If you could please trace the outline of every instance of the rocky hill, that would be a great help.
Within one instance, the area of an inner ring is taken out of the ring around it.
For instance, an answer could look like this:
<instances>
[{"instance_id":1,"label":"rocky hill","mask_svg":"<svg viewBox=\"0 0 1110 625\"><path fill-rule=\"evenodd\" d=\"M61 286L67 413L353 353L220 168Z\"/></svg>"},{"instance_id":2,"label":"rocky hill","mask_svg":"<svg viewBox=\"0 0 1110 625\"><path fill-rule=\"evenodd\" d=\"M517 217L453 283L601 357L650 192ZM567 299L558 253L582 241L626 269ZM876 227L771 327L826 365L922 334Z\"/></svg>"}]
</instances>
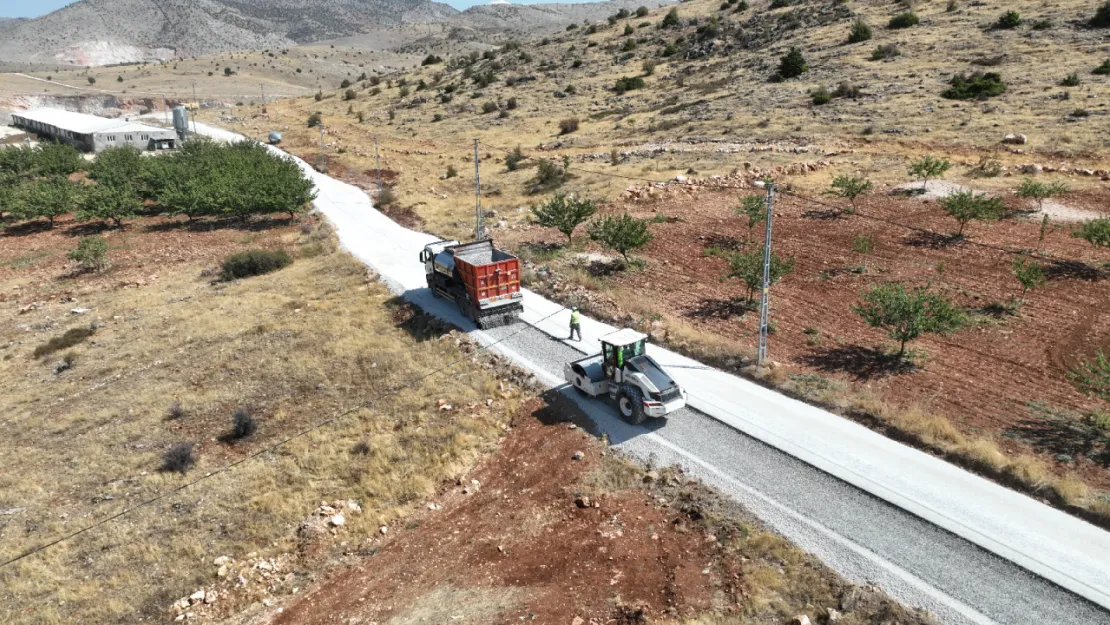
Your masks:
<instances>
[{"instance_id":1,"label":"rocky hill","mask_svg":"<svg viewBox=\"0 0 1110 625\"><path fill-rule=\"evenodd\" d=\"M65 8L36 19L0 27L6 34L0 41L0 61L45 64L93 66L187 57L234 50L277 48L352 35L382 26L441 21L458 13L446 4L423 0L260 0L248 3L229 0L82 0Z\"/></svg>"}]
</instances>

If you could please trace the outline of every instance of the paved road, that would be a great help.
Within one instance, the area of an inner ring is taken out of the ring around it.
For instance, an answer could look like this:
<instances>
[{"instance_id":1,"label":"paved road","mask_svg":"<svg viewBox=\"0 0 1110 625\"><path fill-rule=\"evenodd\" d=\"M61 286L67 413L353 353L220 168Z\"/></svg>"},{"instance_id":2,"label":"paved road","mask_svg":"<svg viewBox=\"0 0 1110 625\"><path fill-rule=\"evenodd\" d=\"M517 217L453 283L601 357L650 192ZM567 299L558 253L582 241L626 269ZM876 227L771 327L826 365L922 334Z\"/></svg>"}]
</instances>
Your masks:
<instances>
[{"instance_id":1,"label":"paved road","mask_svg":"<svg viewBox=\"0 0 1110 625\"><path fill-rule=\"evenodd\" d=\"M677 463L747 506L767 523L853 581L876 584L906 604L928 609L946 623L1052 624L1110 623L1110 535L1088 524L836 416L654 346L649 349L691 393L691 408L647 427L633 428L616 419L611 407L564 389L598 424L616 446L633 455L661 463ZM319 187L316 206L336 225L343 246L377 271L388 286L425 310L468 328L452 305L429 295L417 253L432 237L402 228L372 208L368 197L356 188L318 174L305 167ZM597 348L597 339L612 328L583 318L584 342L571 344L555 338L565 331L569 312L533 293L526 293L524 323L484 332L473 329L471 334L527 367L552 387L561 387L561 365ZM233 140L231 133L202 127L202 132Z\"/></svg>"}]
</instances>

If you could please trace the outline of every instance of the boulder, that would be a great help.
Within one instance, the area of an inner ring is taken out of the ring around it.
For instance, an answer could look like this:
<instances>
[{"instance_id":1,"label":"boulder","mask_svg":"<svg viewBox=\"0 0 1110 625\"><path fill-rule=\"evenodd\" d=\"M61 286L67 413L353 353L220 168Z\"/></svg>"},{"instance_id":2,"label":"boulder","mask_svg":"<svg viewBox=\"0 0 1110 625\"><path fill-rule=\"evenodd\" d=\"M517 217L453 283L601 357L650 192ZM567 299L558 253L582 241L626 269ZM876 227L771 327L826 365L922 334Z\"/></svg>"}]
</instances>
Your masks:
<instances>
[{"instance_id":1,"label":"boulder","mask_svg":"<svg viewBox=\"0 0 1110 625\"><path fill-rule=\"evenodd\" d=\"M807 615L802 614L794 617L790 620L790 625L811 625L810 620Z\"/></svg>"},{"instance_id":2,"label":"boulder","mask_svg":"<svg viewBox=\"0 0 1110 625\"><path fill-rule=\"evenodd\" d=\"M1027 135L1021 134L1015 134L1011 133L1004 136L1002 143L1010 145L1025 145L1028 141Z\"/></svg>"}]
</instances>

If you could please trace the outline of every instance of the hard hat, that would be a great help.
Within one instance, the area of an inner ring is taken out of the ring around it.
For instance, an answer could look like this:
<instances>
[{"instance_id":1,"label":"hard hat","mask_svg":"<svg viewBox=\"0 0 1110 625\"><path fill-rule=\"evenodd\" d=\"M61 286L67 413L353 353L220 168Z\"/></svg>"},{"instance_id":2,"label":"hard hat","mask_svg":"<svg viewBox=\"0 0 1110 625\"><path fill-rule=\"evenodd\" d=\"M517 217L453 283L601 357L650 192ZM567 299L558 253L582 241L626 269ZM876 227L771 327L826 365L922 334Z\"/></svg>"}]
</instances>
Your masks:
<instances>
[{"instance_id":1,"label":"hard hat","mask_svg":"<svg viewBox=\"0 0 1110 625\"><path fill-rule=\"evenodd\" d=\"M573 307L572 310L573 312L577 312L578 310L578 308L577 307Z\"/></svg>"}]
</instances>

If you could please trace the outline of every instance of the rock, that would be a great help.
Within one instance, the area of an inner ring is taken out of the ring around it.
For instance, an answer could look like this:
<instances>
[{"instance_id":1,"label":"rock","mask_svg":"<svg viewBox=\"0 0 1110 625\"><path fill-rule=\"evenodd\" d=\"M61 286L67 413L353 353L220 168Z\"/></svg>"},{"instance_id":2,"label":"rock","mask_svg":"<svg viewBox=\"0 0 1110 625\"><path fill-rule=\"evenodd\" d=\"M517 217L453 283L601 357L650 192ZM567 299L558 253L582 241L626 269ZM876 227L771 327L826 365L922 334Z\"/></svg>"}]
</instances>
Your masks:
<instances>
[{"instance_id":1,"label":"rock","mask_svg":"<svg viewBox=\"0 0 1110 625\"><path fill-rule=\"evenodd\" d=\"M228 571L228 567L225 565L221 565L217 571L217 577L223 578L227 576Z\"/></svg>"},{"instance_id":2,"label":"rock","mask_svg":"<svg viewBox=\"0 0 1110 625\"><path fill-rule=\"evenodd\" d=\"M573 459L577 461L584 459L584 453L581 451L576 451L573 456Z\"/></svg>"},{"instance_id":3,"label":"rock","mask_svg":"<svg viewBox=\"0 0 1110 625\"><path fill-rule=\"evenodd\" d=\"M1027 144L1028 140L1027 136L1023 134L1011 134L1006 134L1002 141L1004 144L1013 145L1023 145Z\"/></svg>"},{"instance_id":4,"label":"rock","mask_svg":"<svg viewBox=\"0 0 1110 625\"><path fill-rule=\"evenodd\" d=\"M1043 172L1043 167L1039 164L1028 164L1022 167L1022 172L1028 174L1038 174Z\"/></svg>"},{"instance_id":5,"label":"rock","mask_svg":"<svg viewBox=\"0 0 1110 625\"><path fill-rule=\"evenodd\" d=\"M227 564L230 562L230 558L227 556L221 556L216 558L212 563L216 566L222 566Z\"/></svg>"},{"instance_id":6,"label":"rock","mask_svg":"<svg viewBox=\"0 0 1110 625\"><path fill-rule=\"evenodd\" d=\"M347 501L347 508L351 511L357 513L361 513L362 511L361 505L354 501Z\"/></svg>"},{"instance_id":7,"label":"rock","mask_svg":"<svg viewBox=\"0 0 1110 625\"><path fill-rule=\"evenodd\" d=\"M381 526L379 529L380 534L384 535L388 533L388 527L386 526Z\"/></svg>"},{"instance_id":8,"label":"rock","mask_svg":"<svg viewBox=\"0 0 1110 625\"><path fill-rule=\"evenodd\" d=\"M329 517L329 523L334 527L342 527L345 523L345 517L341 514L337 514Z\"/></svg>"},{"instance_id":9,"label":"rock","mask_svg":"<svg viewBox=\"0 0 1110 625\"><path fill-rule=\"evenodd\" d=\"M793 617L790 622L790 625L811 625L810 621L807 615L803 615L805 614Z\"/></svg>"},{"instance_id":10,"label":"rock","mask_svg":"<svg viewBox=\"0 0 1110 625\"><path fill-rule=\"evenodd\" d=\"M580 617L579 616L575 616L572 620L571 625L582 625L584 624L584 620Z\"/></svg>"},{"instance_id":11,"label":"rock","mask_svg":"<svg viewBox=\"0 0 1110 625\"><path fill-rule=\"evenodd\" d=\"M205 590L202 588L189 596L190 603L197 603L203 601L205 597Z\"/></svg>"},{"instance_id":12,"label":"rock","mask_svg":"<svg viewBox=\"0 0 1110 625\"><path fill-rule=\"evenodd\" d=\"M78 315L87 313L91 309L80 307L76 308L71 309L71 314L75 314Z\"/></svg>"},{"instance_id":13,"label":"rock","mask_svg":"<svg viewBox=\"0 0 1110 625\"><path fill-rule=\"evenodd\" d=\"M644 474L643 480L644 483L648 483L657 482L659 479L659 472L652 470Z\"/></svg>"},{"instance_id":14,"label":"rock","mask_svg":"<svg viewBox=\"0 0 1110 625\"><path fill-rule=\"evenodd\" d=\"M833 624L839 622L841 618L840 612L832 608L827 608L825 618L825 622L829 624Z\"/></svg>"},{"instance_id":15,"label":"rock","mask_svg":"<svg viewBox=\"0 0 1110 625\"><path fill-rule=\"evenodd\" d=\"M206 592L204 599L204 603L209 605L215 602L217 598L217 592L214 590L210 590Z\"/></svg>"},{"instance_id":16,"label":"rock","mask_svg":"<svg viewBox=\"0 0 1110 625\"><path fill-rule=\"evenodd\" d=\"M580 496L575 499L575 503L578 508L585 509L591 507L591 503L589 498L585 496Z\"/></svg>"}]
</instances>

